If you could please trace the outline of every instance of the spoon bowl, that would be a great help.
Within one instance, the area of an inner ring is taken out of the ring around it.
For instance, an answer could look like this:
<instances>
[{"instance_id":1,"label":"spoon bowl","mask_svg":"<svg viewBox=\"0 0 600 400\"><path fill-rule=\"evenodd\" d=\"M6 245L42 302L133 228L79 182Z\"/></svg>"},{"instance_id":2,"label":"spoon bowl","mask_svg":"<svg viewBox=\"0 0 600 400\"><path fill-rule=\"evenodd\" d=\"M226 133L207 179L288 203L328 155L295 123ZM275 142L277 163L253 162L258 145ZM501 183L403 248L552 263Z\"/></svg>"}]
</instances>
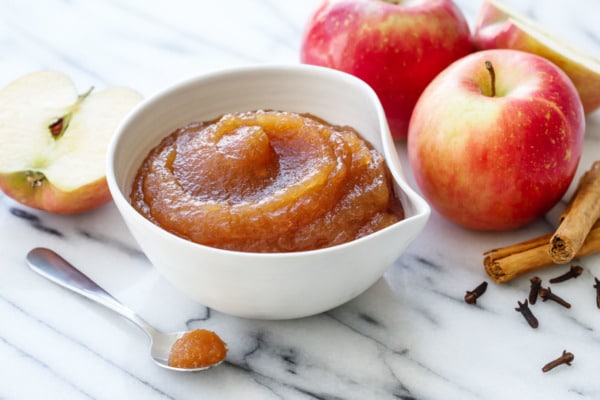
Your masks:
<instances>
[{"instance_id":1,"label":"spoon bowl","mask_svg":"<svg viewBox=\"0 0 600 400\"><path fill-rule=\"evenodd\" d=\"M169 357L174 343L189 331L166 333L159 331L119 301L71 264L55 252L46 248L36 248L27 253L26 260L29 267L38 274L61 286L87 298L117 313L143 330L150 339L151 356L154 362L159 366L170 370L188 372L202 371L220 364L222 360L209 365L193 368L182 368L169 365Z\"/></svg>"}]
</instances>

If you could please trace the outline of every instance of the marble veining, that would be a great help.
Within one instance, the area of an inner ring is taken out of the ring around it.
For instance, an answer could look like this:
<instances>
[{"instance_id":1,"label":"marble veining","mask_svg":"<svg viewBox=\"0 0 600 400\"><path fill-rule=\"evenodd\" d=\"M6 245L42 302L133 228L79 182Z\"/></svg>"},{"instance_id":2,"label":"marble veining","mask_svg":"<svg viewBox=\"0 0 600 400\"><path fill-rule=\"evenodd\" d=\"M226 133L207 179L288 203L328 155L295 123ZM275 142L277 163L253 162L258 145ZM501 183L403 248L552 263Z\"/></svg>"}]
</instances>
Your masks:
<instances>
[{"instance_id":1,"label":"marble veining","mask_svg":"<svg viewBox=\"0 0 600 400\"><path fill-rule=\"evenodd\" d=\"M600 310L596 309L593 277L600 277L600 255L577 260L586 270L578 279L554 285L552 290L571 302L572 309L541 301L530 307L540 322L538 330L531 329L515 308L527 295L530 283L525 278L502 285L492 284L474 306L464 303L463 295L487 278L482 268L482 251L551 231L564 201L545 218L517 231L501 233L476 233L458 228L434 213L422 234L371 289L344 305L314 317L283 321L246 320L216 312L181 295L157 274L130 235L112 203L81 216L63 217L28 209L0 195L0 400L27 399L458 399L600 399ZM28 72L46 68L62 70L73 77L81 89L91 86L128 85L148 96L166 86L201 73L249 63L296 63L303 25L320 0L281 2L269 0L207 2L109 0L95 3L78 0L18 1L0 0L0 86ZM217 331L229 345L229 355L222 366L199 374L176 374L153 365L144 333L108 311L37 276L24 265L25 253L35 246L52 247L157 328L167 331L201 327ZM508 2L596 57L600 57L599 3L594 0L552 1L541 2L512 0ZM582 173L600 153L600 120L597 113L588 117L584 154L578 174ZM574 363L542 374L541 367L567 349L575 354ZM472 25L481 1L456 0ZM560 267L539 272L544 281L563 272ZM409 176L405 144L398 142L398 151Z\"/></svg>"}]
</instances>

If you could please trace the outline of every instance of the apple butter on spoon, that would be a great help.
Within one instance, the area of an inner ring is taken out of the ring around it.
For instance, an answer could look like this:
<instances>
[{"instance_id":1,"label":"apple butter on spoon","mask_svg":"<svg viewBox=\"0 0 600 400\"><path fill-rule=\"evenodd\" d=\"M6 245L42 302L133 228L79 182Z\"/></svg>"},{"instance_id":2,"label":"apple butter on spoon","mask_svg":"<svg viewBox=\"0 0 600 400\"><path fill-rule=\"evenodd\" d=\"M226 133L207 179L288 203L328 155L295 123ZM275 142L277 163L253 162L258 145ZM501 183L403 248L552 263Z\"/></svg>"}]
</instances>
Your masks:
<instances>
[{"instance_id":1,"label":"apple butter on spoon","mask_svg":"<svg viewBox=\"0 0 600 400\"><path fill-rule=\"evenodd\" d=\"M110 309L133 323L144 331L151 340L151 357L157 365L171 370L191 372L204 370L219 364L224 360L227 352L226 345L215 332L202 329L180 332L164 333L157 330L136 314L117 300L88 277L52 250L44 248L36 248L27 253L26 260L31 269L51 281Z\"/></svg>"}]
</instances>

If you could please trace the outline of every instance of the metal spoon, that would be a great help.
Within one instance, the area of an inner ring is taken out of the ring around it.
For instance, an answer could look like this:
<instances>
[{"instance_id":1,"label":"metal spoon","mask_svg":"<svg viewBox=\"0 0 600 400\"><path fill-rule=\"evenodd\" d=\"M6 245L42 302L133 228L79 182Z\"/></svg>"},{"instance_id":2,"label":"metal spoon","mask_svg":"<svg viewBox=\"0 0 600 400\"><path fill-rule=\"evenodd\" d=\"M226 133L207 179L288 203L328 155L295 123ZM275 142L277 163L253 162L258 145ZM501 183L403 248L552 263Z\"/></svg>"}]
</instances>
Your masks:
<instances>
[{"instance_id":1,"label":"metal spoon","mask_svg":"<svg viewBox=\"0 0 600 400\"><path fill-rule=\"evenodd\" d=\"M151 355L156 364L164 368L172 370L191 372L204 370L219 364L223 361L208 366L197 368L181 368L173 367L168 364L169 355L174 342L187 332L164 333L157 330L103 289L88 277L52 250L44 248L35 248L28 253L26 257L27 264L34 271L53 282L100 304L119 314L139 327L147 334L151 343Z\"/></svg>"}]
</instances>

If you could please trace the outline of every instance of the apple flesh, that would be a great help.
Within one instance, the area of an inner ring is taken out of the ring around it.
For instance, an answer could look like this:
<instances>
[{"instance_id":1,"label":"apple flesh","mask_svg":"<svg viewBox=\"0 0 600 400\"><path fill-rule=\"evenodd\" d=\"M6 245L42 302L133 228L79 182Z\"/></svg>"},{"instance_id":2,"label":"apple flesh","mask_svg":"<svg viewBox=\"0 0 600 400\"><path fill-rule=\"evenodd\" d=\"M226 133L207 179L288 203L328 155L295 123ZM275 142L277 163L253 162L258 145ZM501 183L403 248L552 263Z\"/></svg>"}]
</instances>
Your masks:
<instances>
[{"instance_id":1,"label":"apple flesh","mask_svg":"<svg viewBox=\"0 0 600 400\"><path fill-rule=\"evenodd\" d=\"M441 215L461 226L477 230L506 230L518 228L545 214L559 201L571 183L581 156L585 129L585 118L581 102L574 86L565 73L548 60L530 53L513 50L488 50L474 53L455 62L434 79L421 96L412 116L407 146L410 165L417 184L428 201ZM486 68L486 60L492 65L491 71Z\"/></svg>"},{"instance_id":2,"label":"apple flesh","mask_svg":"<svg viewBox=\"0 0 600 400\"><path fill-rule=\"evenodd\" d=\"M300 56L301 62L329 67L350 73L366 81L377 93L383 105L392 134L396 140L406 138L411 113L418 98L429 82L450 63L473 51L468 24L457 6L450 0L415 0L407 2L374 0L342 0L338 1L324 1L309 20L302 39Z\"/></svg>"},{"instance_id":3,"label":"apple flesh","mask_svg":"<svg viewBox=\"0 0 600 400\"><path fill-rule=\"evenodd\" d=\"M480 9L475 24L473 35L473 42L478 49L486 49L503 48L520 50L536 54L548 59L560 67L572 80L580 96L586 113L590 113L600 107L600 61L577 49L550 33L530 19L523 15L494 0L485 0Z\"/></svg>"},{"instance_id":4,"label":"apple flesh","mask_svg":"<svg viewBox=\"0 0 600 400\"><path fill-rule=\"evenodd\" d=\"M123 118L142 98L140 94L130 89L118 87L78 95L75 85L69 77L62 73L54 71L40 71L22 77L10 83L0 90L0 188L6 195L27 206L59 214L73 214L88 211L105 203L111 199L105 176L105 157L109 141L117 126Z\"/></svg>"}]
</instances>

